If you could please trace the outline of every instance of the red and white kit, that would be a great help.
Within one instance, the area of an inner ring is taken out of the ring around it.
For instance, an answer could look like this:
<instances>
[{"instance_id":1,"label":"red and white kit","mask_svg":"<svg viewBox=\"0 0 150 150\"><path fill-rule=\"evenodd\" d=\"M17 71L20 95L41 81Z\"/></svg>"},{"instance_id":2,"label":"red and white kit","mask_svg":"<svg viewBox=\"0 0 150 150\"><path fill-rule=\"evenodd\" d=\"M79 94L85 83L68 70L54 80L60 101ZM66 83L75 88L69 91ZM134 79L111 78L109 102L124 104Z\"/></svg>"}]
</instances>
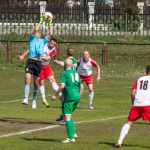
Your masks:
<instances>
[{"instance_id":1,"label":"red and white kit","mask_svg":"<svg viewBox=\"0 0 150 150\"><path fill-rule=\"evenodd\" d=\"M91 58L90 57L88 62L84 62L82 57L77 63L78 67L77 71L79 74L82 82L86 82L87 86L89 84L93 84L92 73L93 73L92 68L97 66L97 64L95 60Z\"/></svg>"},{"instance_id":2,"label":"red and white kit","mask_svg":"<svg viewBox=\"0 0 150 150\"><path fill-rule=\"evenodd\" d=\"M131 121L134 121L142 117L144 121L145 120L150 120L150 76L145 75L145 76L139 78L133 85L133 89L136 91L134 100L133 105L133 106L130 111L128 119Z\"/></svg>"},{"instance_id":3,"label":"red and white kit","mask_svg":"<svg viewBox=\"0 0 150 150\"><path fill-rule=\"evenodd\" d=\"M42 67L40 75L40 80L44 80L46 78L50 76L54 76L54 73L49 63L49 60L42 60ZM46 56L50 56L51 58L54 57L57 52L57 49L54 47L50 49L49 49L47 44L46 44L43 51L43 57L45 55Z\"/></svg>"}]
</instances>

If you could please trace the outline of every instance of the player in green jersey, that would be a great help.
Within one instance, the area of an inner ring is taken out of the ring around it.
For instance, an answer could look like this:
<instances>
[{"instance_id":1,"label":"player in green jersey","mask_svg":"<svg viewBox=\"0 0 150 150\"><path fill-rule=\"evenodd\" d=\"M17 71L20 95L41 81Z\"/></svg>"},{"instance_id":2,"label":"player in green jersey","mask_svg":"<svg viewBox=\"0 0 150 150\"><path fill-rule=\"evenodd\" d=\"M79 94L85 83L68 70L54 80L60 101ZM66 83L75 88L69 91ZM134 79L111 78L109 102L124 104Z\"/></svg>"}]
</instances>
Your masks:
<instances>
[{"instance_id":1,"label":"player in green jersey","mask_svg":"<svg viewBox=\"0 0 150 150\"><path fill-rule=\"evenodd\" d=\"M72 59L71 60L73 65L72 64L72 69L75 70L77 69L77 60L78 59L74 58L74 49L70 48L68 48L67 51L67 57L66 59L62 61L54 60L54 64L55 63L64 67L65 62L67 58ZM56 119L56 121L60 121L60 124L64 125L65 124L64 117L63 106L64 108L64 104L62 101L62 113L59 118Z\"/></svg>"},{"instance_id":2,"label":"player in green jersey","mask_svg":"<svg viewBox=\"0 0 150 150\"><path fill-rule=\"evenodd\" d=\"M64 66L65 60L68 58L72 60L72 65L73 63L72 69L76 70L77 68L77 60L78 59L74 58L74 50L72 48L68 48L67 51L67 58L66 59L62 61L54 60L54 64L55 63L59 65Z\"/></svg>"},{"instance_id":3,"label":"player in green jersey","mask_svg":"<svg viewBox=\"0 0 150 150\"><path fill-rule=\"evenodd\" d=\"M72 117L72 114L77 107L79 102L80 102L80 94L82 93L83 87L82 82L81 84L80 78L78 74L75 70L72 69L72 62L70 58L66 59L65 64L64 63L65 70L61 72L60 78L61 82L61 83L58 90L55 95L56 96L52 96L52 100L54 100L59 94L61 91L63 94L64 106L63 110L65 117L66 131L67 129L68 138L62 143L66 143L75 142L75 138L77 138L77 135L75 131L74 121Z\"/></svg>"}]
</instances>

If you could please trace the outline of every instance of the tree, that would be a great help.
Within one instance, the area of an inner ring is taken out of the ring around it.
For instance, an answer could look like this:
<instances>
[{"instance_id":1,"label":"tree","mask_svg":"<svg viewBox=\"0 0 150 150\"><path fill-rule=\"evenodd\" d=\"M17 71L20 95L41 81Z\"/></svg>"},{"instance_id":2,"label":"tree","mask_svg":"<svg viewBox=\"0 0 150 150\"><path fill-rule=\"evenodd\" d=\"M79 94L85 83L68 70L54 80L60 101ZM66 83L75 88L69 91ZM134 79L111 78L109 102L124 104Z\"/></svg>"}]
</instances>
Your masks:
<instances>
[{"instance_id":1,"label":"tree","mask_svg":"<svg viewBox=\"0 0 150 150\"><path fill-rule=\"evenodd\" d=\"M139 8L138 10L137 3L140 1L138 0L113 0L115 6L116 4L118 6L119 4L120 9L120 13L125 14L123 13L134 14L138 14L139 12Z\"/></svg>"}]
</instances>

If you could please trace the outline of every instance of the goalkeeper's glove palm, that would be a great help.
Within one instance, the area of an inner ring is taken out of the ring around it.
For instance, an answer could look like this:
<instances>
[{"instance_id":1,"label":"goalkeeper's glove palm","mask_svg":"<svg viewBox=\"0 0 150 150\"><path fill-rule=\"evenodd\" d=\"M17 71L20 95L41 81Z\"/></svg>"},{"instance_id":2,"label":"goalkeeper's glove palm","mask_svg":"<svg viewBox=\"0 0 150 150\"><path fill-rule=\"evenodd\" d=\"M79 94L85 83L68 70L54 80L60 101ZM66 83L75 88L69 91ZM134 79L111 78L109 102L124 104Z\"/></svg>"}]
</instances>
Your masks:
<instances>
[{"instance_id":1,"label":"goalkeeper's glove palm","mask_svg":"<svg viewBox=\"0 0 150 150\"><path fill-rule=\"evenodd\" d=\"M43 14L40 18L40 22L41 24L45 24L46 22L45 16Z\"/></svg>"}]
</instances>

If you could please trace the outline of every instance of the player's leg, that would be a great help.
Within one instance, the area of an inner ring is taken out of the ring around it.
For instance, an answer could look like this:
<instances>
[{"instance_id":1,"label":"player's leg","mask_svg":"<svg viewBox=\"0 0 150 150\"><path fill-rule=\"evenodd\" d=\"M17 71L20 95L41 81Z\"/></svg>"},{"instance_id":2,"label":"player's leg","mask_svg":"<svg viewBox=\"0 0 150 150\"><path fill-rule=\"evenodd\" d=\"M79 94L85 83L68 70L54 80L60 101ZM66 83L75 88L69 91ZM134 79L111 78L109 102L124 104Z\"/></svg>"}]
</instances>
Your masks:
<instances>
[{"instance_id":1,"label":"player's leg","mask_svg":"<svg viewBox=\"0 0 150 150\"><path fill-rule=\"evenodd\" d=\"M48 77L48 79L51 85L53 90L56 92L57 91L59 87L58 84L57 84L55 79L53 75L52 75Z\"/></svg>"},{"instance_id":2,"label":"player's leg","mask_svg":"<svg viewBox=\"0 0 150 150\"><path fill-rule=\"evenodd\" d=\"M44 69L45 79L46 77L49 81L51 85L53 90L56 91L58 90L59 86L58 86L54 77L54 73L50 65L50 64L44 67Z\"/></svg>"},{"instance_id":3,"label":"player's leg","mask_svg":"<svg viewBox=\"0 0 150 150\"><path fill-rule=\"evenodd\" d=\"M65 125L64 110L64 103L65 102L61 101L61 111L62 109L60 117L56 119L56 121L60 121L61 126L62 125Z\"/></svg>"},{"instance_id":4,"label":"player's leg","mask_svg":"<svg viewBox=\"0 0 150 150\"><path fill-rule=\"evenodd\" d=\"M31 79L32 75L29 73L25 73L25 80L24 93L24 98L22 102L22 104L27 105L28 103L29 95L30 87Z\"/></svg>"},{"instance_id":5,"label":"player's leg","mask_svg":"<svg viewBox=\"0 0 150 150\"><path fill-rule=\"evenodd\" d=\"M47 66L42 66L42 68L40 74L39 87L39 89L41 96L43 104L45 104L47 108L48 106L49 108L49 104L46 99L45 90L44 81L47 77L48 76L47 69L48 71Z\"/></svg>"},{"instance_id":6,"label":"player's leg","mask_svg":"<svg viewBox=\"0 0 150 150\"><path fill-rule=\"evenodd\" d=\"M120 148L124 139L127 134L129 130L131 125L132 125L133 121L134 121L140 118L141 116L141 111L139 107L135 107L133 106L130 111L128 118L128 122L125 124L123 126L121 130L120 135L115 147L118 148Z\"/></svg>"},{"instance_id":7,"label":"player's leg","mask_svg":"<svg viewBox=\"0 0 150 150\"><path fill-rule=\"evenodd\" d=\"M45 107L49 107L49 104L46 99L45 92L44 79L42 81L40 78L39 83L39 89L41 96L43 104L44 104L47 106Z\"/></svg>"},{"instance_id":8,"label":"player's leg","mask_svg":"<svg viewBox=\"0 0 150 150\"><path fill-rule=\"evenodd\" d=\"M54 77L54 73L50 65L50 64L43 67L42 68L44 75L44 80L46 77L49 81L51 85L53 90L56 92L58 90L59 86L58 86ZM61 95L60 93L60 95L59 98Z\"/></svg>"},{"instance_id":9,"label":"player's leg","mask_svg":"<svg viewBox=\"0 0 150 150\"><path fill-rule=\"evenodd\" d=\"M122 143L129 130L131 125L132 125L132 121L129 121L125 124L124 124L121 130L119 138L116 145L115 146L116 148L120 148L122 145Z\"/></svg>"},{"instance_id":10,"label":"player's leg","mask_svg":"<svg viewBox=\"0 0 150 150\"><path fill-rule=\"evenodd\" d=\"M68 102L66 103L65 101L64 106L64 112L65 116L66 128L68 136L68 138L64 141L62 142L65 143L75 142L75 138L77 138L77 135L75 131L75 126L73 118L71 117L73 112L77 107L78 105L78 101L74 101L72 102Z\"/></svg>"},{"instance_id":11,"label":"player's leg","mask_svg":"<svg viewBox=\"0 0 150 150\"><path fill-rule=\"evenodd\" d=\"M32 67L33 71L34 81L33 93L32 104L32 108L35 109L36 109L36 101L38 89L39 84L40 74L42 66L42 62L40 61L35 60L34 62L33 60L33 69Z\"/></svg>"},{"instance_id":12,"label":"player's leg","mask_svg":"<svg viewBox=\"0 0 150 150\"><path fill-rule=\"evenodd\" d=\"M58 84L57 84L55 79L54 76L49 76L48 79L51 85L53 90L56 92L57 91L59 87ZM60 121L60 124L63 124L61 125L65 124L63 111L62 112L59 118L56 119L56 121ZM59 96L60 100L62 95L62 94L60 91ZM61 100L61 104L62 106L63 107L63 103ZM62 110L64 109L62 107Z\"/></svg>"},{"instance_id":13,"label":"player's leg","mask_svg":"<svg viewBox=\"0 0 150 150\"><path fill-rule=\"evenodd\" d=\"M31 79L33 72L32 67L33 69L33 63L31 59L28 59L26 63L25 74L25 79L24 94L24 98L22 104L27 105L28 103L30 88Z\"/></svg>"},{"instance_id":14,"label":"player's leg","mask_svg":"<svg viewBox=\"0 0 150 150\"><path fill-rule=\"evenodd\" d=\"M39 77L34 76L34 83L33 92L32 105L32 109L36 109L36 102L38 89Z\"/></svg>"},{"instance_id":15,"label":"player's leg","mask_svg":"<svg viewBox=\"0 0 150 150\"><path fill-rule=\"evenodd\" d=\"M68 138L71 140L73 140L74 136L74 132L73 128L74 130L73 125L71 119L71 114L65 114L66 130L67 130Z\"/></svg>"},{"instance_id":16,"label":"player's leg","mask_svg":"<svg viewBox=\"0 0 150 150\"><path fill-rule=\"evenodd\" d=\"M93 88L93 84L89 84L87 85L88 87L89 92L88 95L88 106L91 111L93 108L92 104L93 102L94 92Z\"/></svg>"}]
</instances>

